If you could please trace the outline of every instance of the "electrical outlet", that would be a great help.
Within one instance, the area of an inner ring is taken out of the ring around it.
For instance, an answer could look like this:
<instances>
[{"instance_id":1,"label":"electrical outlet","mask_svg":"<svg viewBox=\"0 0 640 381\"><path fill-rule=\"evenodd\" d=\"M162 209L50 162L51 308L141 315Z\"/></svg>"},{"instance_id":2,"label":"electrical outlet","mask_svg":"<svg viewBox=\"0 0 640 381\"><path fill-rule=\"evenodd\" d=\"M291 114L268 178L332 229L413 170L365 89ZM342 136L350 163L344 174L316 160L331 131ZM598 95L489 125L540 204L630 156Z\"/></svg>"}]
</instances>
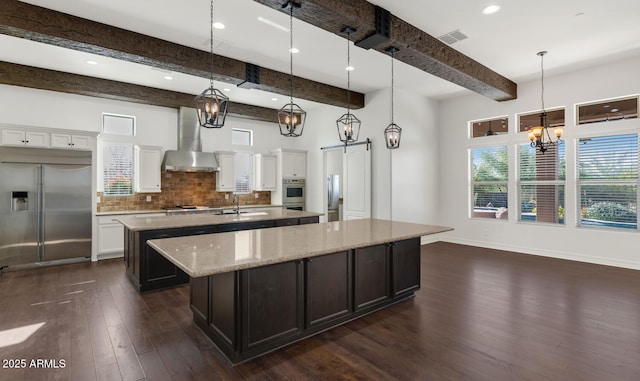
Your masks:
<instances>
[{"instance_id":1,"label":"electrical outlet","mask_svg":"<svg viewBox=\"0 0 640 381\"><path fill-rule=\"evenodd\" d=\"M227 192L225 195L225 200L228 200L229 199L229 195Z\"/></svg>"},{"instance_id":2,"label":"electrical outlet","mask_svg":"<svg viewBox=\"0 0 640 381\"><path fill-rule=\"evenodd\" d=\"M152 200L152 196L148 195L146 197L146 202L151 202Z\"/></svg>"},{"instance_id":3,"label":"electrical outlet","mask_svg":"<svg viewBox=\"0 0 640 381\"><path fill-rule=\"evenodd\" d=\"M98 196L96 198L96 203L100 203L101 202L101 198L102 197Z\"/></svg>"},{"instance_id":4,"label":"electrical outlet","mask_svg":"<svg viewBox=\"0 0 640 381\"><path fill-rule=\"evenodd\" d=\"M254 195L256 199L259 198L259 194L258 193L254 193Z\"/></svg>"}]
</instances>

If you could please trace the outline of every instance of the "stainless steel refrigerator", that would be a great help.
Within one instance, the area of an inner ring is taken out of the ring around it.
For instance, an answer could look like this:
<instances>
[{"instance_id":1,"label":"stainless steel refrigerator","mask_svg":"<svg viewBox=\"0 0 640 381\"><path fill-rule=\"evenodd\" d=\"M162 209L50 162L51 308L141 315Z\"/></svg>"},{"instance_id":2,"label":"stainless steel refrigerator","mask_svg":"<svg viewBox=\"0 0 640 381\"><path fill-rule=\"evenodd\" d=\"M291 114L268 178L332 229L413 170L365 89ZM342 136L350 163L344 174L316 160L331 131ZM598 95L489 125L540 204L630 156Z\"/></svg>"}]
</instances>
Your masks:
<instances>
[{"instance_id":1,"label":"stainless steel refrigerator","mask_svg":"<svg viewBox=\"0 0 640 381\"><path fill-rule=\"evenodd\" d=\"M329 175L327 178L328 200L328 222L339 220L339 193L340 186L339 175Z\"/></svg>"},{"instance_id":2,"label":"stainless steel refrigerator","mask_svg":"<svg viewBox=\"0 0 640 381\"><path fill-rule=\"evenodd\" d=\"M91 166L87 165L12 163L2 162L0 166L0 268L10 267L32 264L48 264L63 260L82 258L90 258L92 222L91 213Z\"/></svg>"}]
</instances>

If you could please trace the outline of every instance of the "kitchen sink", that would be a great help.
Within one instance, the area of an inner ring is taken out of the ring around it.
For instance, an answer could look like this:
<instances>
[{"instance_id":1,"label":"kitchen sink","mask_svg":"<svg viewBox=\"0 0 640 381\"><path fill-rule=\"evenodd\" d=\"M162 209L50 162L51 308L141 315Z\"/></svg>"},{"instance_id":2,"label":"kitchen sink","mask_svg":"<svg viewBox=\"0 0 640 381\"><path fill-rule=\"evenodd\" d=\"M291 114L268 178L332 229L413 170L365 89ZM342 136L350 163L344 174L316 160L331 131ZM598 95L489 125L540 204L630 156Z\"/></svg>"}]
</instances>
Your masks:
<instances>
[{"instance_id":1,"label":"kitchen sink","mask_svg":"<svg viewBox=\"0 0 640 381\"><path fill-rule=\"evenodd\" d=\"M244 212L246 213L241 212L242 215L245 216L261 216L269 214L266 212Z\"/></svg>"}]
</instances>

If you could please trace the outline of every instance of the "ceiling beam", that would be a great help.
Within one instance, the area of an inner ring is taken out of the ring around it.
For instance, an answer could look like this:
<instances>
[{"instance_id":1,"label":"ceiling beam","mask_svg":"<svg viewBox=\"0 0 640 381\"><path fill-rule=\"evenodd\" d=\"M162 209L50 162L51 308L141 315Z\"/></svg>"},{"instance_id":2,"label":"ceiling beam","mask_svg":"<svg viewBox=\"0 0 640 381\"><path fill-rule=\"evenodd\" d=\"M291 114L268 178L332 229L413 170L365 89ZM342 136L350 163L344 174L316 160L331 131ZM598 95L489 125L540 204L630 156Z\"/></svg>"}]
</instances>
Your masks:
<instances>
[{"instance_id":1,"label":"ceiling beam","mask_svg":"<svg viewBox=\"0 0 640 381\"><path fill-rule=\"evenodd\" d=\"M0 33L66 48L150 66L161 69L206 78L211 76L211 53L104 24L14 0L2 0L0 11ZM236 85L289 96L290 92L289 74L265 68L259 68L259 83L255 83L255 77L248 74L257 67L245 62L218 55L214 55L214 80ZM294 76L294 97L340 107L346 107L349 100L349 108L356 109L364 108L364 94L352 91L349 97L345 89Z\"/></svg>"},{"instance_id":2,"label":"ceiling beam","mask_svg":"<svg viewBox=\"0 0 640 381\"><path fill-rule=\"evenodd\" d=\"M11 85L101 98L143 104L173 108L188 107L194 107L194 102L195 95L109 80L22 65L0 61L0 84ZM228 116L237 117L272 123L277 123L277 110L263 107L232 102L228 109Z\"/></svg>"},{"instance_id":3,"label":"ceiling beam","mask_svg":"<svg viewBox=\"0 0 640 381\"><path fill-rule=\"evenodd\" d=\"M438 39L382 9L364 0L297 0L302 5L292 13L294 17L344 38L342 31L346 26L357 29L350 37L357 45L367 49L372 48L384 54L389 54L384 50L393 46L400 50L393 55L396 59L438 77L498 101L517 99L517 84L474 60L464 55ZM289 15L289 8L282 6L287 0L253 0Z\"/></svg>"}]
</instances>

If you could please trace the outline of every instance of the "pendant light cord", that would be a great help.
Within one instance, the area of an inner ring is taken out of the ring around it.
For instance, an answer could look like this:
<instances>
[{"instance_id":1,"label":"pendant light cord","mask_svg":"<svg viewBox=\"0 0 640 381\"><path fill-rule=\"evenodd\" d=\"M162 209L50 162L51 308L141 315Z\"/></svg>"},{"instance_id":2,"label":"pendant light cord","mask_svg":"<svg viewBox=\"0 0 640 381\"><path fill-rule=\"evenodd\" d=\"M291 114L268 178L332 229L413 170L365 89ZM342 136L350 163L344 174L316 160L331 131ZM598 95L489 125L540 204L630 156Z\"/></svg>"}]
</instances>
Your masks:
<instances>
[{"instance_id":1,"label":"pendant light cord","mask_svg":"<svg viewBox=\"0 0 640 381\"><path fill-rule=\"evenodd\" d=\"M391 122L393 125L394 121L394 53L395 53L392 49L391 54L392 59L391 66Z\"/></svg>"},{"instance_id":2,"label":"pendant light cord","mask_svg":"<svg viewBox=\"0 0 640 381\"><path fill-rule=\"evenodd\" d=\"M290 103L293 105L293 10L294 6L292 2L289 2L290 12L290 68ZM291 107L291 112L293 115L293 106Z\"/></svg>"},{"instance_id":3,"label":"pendant light cord","mask_svg":"<svg viewBox=\"0 0 640 381\"><path fill-rule=\"evenodd\" d=\"M541 97L542 113L544 114L546 113L545 109L544 96L544 89L545 91L544 82L544 63L543 65L544 60L544 56L546 53L546 51L544 52L537 53L541 56Z\"/></svg>"},{"instance_id":4,"label":"pendant light cord","mask_svg":"<svg viewBox=\"0 0 640 381\"><path fill-rule=\"evenodd\" d=\"M210 5L210 87L213 88L214 86L213 81L214 63L213 44L214 46L213 39L213 0L211 0Z\"/></svg>"},{"instance_id":5,"label":"pendant light cord","mask_svg":"<svg viewBox=\"0 0 640 381\"><path fill-rule=\"evenodd\" d=\"M350 37L351 31L352 30L348 29L347 34L347 73L348 77L347 98L347 113L349 116L350 112L350 73L351 69L350 60Z\"/></svg>"}]
</instances>

